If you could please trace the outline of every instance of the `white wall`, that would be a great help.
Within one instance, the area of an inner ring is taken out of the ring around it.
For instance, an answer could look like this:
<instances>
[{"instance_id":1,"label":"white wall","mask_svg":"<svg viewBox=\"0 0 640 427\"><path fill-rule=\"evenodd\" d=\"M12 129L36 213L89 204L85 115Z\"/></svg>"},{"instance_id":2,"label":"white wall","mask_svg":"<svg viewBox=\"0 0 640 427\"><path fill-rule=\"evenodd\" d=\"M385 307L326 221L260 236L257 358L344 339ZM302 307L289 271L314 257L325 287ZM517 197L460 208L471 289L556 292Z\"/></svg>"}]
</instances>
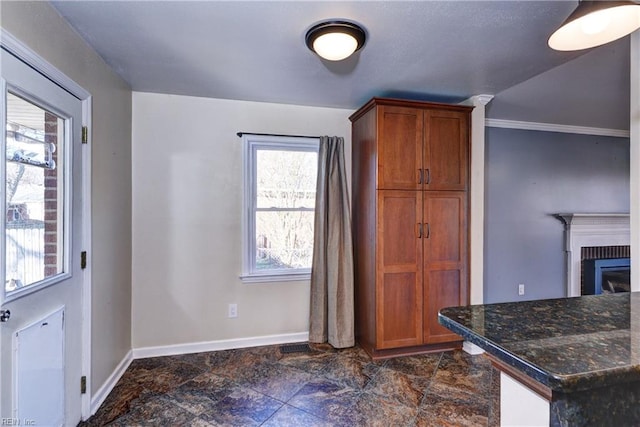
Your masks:
<instances>
[{"instance_id":1,"label":"white wall","mask_svg":"<svg viewBox=\"0 0 640 427\"><path fill-rule=\"evenodd\" d=\"M350 110L333 109L133 92L133 348L139 348L225 340L304 332L308 331L309 299L309 282L243 284L238 277L241 272L242 143L236 132L248 132L305 135L335 135L345 137L347 161L350 165L351 144ZM238 303L238 318L227 319L228 303Z\"/></svg>"},{"instance_id":2,"label":"white wall","mask_svg":"<svg viewBox=\"0 0 640 427\"><path fill-rule=\"evenodd\" d=\"M131 91L127 84L83 41L47 2L35 1L7 2L3 0L1 7L1 26L93 95L91 176L92 180L92 246L89 250L92 270L92 327L91 387L93 392L100 388L131 348L131 112Z\"/></svg>"}]
</instances>

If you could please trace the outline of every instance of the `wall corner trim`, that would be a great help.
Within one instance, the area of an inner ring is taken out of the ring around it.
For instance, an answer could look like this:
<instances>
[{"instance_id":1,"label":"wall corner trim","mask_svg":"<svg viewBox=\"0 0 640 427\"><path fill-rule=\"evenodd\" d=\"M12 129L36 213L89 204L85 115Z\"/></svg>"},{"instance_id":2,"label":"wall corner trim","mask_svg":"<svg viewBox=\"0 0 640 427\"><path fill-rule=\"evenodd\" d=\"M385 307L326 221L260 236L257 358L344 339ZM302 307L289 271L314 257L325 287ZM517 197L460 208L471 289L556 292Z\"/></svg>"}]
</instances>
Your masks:
<instances>
[{"instance_id":1,"label":"wall corner trim","mask_svg":"<svg viewBox=\"0 0 640 427\"><path fill-rule=\"evenodd\" d=\"M12 54L30 66L35 68L39 72L54 82L61 86L70 93L81 100L91 97L90 93L55 67L41 57L9 32L0 27L0 45Z\"/></svg>"},{"instance_id":2,"label":"wall corner trim","mask_svg":"<svg viewBox=\"0 0 640 427\"><path fill-rule=\"evenodd\" d=\"M244 348L269 345L273 345L308 341L309 336L309 332L300 332L298 333L284 334L253 337L211 341L179 344L162 346L144 347L133 349L133 359L175 355L203 352Z\"/></svg>"},{"instance_id":3,"label":"wall corner trim","mask_svg":"<svg viewBox=\"0 0 640 427\"><path fill-rule=\"evenodd\" d=\"M625 130L589 127L544 123L520 121L487 118L486 123L487 128L488 127L514 129L565 133L591 135L611 137L626 138L630 138L630 132Z\"/></svg>"},{"instance_id":4,"label":"wall corner trim","mask_svg":"<svg viewBox=\"0 0 640 427\"><path fill-rule=\"evenodd\" d=\"M94 415L110 393L131 363L133 359L133 351L129 350L125 356L116 367L112 373L98 390L92 395L90 416Z\"/></svg>"}]
</instances>

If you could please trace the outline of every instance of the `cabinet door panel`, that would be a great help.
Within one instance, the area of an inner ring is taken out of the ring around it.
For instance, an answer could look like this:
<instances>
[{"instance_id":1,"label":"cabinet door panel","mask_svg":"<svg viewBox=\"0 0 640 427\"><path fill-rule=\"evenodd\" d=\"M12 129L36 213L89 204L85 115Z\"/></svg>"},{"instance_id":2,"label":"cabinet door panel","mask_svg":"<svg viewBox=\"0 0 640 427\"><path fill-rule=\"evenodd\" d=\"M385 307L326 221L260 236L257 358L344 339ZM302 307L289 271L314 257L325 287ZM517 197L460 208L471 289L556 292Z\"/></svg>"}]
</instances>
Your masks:
<instances>
[{"instance_id":1,"label":"cabinet door panel","mask_svg":"<svg viewBox=\"0 0 640 427\"><path fill-rule=\"evenodd\" d=\"M413 190L421 188L420 178L423 154L423 111L419 109L387 106L380 106L378 112L379 133L378 138L378 165L377 188L382 189Z\"/></svg>"},{"instance_id":2,"label":"cabinet door panel","mask_svg":"<svg viewBox=\"0 0 640 427\"><path fill-rule=\"evenodd\" d=\"M424 343L436 343L462 339L448 329L440 325L437 318L439 310L446 307L458 306L462 304L462 279L461 274L464 272L456 268L455 270L432 270L425 273L425 278Z\"/></svg>"},{"instance_id":3,"label":"cabinet door panel","mask_svg":"<svg viewBox=\"0 0 640 427\"><path fill-rule=\"evenodd\" d=\"M378 349L384 349L411 346L421 344L422 321L417 311L422 298L421 287L416 286L418 273L384 273L382 280L382 290L380 294L382 319L379 325Z\"/></svg>"},{"instance_id":4,"label":"cabinet door panel","mask_svg":"<svg viewBox=\"0 0 640 427\"><path fill-rule=\"evenodd\" d=\"M438 311L442 308L452 306L466 305L468 297L467 259L468 255L467 202L467 194L463 192L437 191L439 192L425 192L424 199L424 219L428 225L429 233L424 240L424 335L423 339L427 343L436 343L460 339L449 330L439 325L437 319Z\"/></svg>"},{"instance_id":5,"label":"cabinet door panel","mask_svg":"<svg viewBox=\"0 0 640 427\"><path fill-rule=\"evenodd\" d=\"M425 262L429 265L435 263L445 263L450 266L461 264L465 255L467 230L466 223L466 193L458 192L426 192L424 199L424 211L425 225L428 235L425 239Z\"/></svg>"},{"instance_id":6,"label":"cabinet door panel","mask_svg":"<svg viewBox=\"0 0 640 427\"><path fill-rule=\"evenodd\" d=\"M428 171L426 180L425 189L432 190L466 190L468 185L469 152L468 117L466 113L447 111L426 110L424 119L425 125L424 167Z\"/></svg>"},{"instance_id":7,"label":"cabinet door panel","mask_svg":"<svg viewBox=\"0 0 640 427\"><path fill-rule=\"evenodd\" d=\"M378 242L376 254L377 296L376 309L378 327L376 337L376 348L381 349L394 348L421 344L422 340L422 241L418 234L418 226L422 217L422 193L417 191L403 191L385 190L378 192Z\"/></svg>"}]
</instances>

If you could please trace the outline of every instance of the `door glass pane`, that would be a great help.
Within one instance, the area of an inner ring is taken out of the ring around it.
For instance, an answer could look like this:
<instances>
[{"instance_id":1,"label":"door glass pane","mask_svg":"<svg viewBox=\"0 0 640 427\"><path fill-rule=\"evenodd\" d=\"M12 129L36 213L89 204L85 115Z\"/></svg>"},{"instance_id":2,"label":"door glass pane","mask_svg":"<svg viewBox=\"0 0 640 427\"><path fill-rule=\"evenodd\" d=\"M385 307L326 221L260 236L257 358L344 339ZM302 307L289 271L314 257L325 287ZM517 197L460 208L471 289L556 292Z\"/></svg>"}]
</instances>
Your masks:
<instances>
[{"instance_id":1,"label":"door glass pane","mask_svg":"<svg viewBox=\"0 0 640 427\"><path fill-rule=\"evenodd\" d=\"M6 218L5 289L9 293L31 285L64 272L65 259L64 246L64 193L65 187L64 166L64 119L12 93L7 93L6 146Z\"/></svg>"}]
</instances>

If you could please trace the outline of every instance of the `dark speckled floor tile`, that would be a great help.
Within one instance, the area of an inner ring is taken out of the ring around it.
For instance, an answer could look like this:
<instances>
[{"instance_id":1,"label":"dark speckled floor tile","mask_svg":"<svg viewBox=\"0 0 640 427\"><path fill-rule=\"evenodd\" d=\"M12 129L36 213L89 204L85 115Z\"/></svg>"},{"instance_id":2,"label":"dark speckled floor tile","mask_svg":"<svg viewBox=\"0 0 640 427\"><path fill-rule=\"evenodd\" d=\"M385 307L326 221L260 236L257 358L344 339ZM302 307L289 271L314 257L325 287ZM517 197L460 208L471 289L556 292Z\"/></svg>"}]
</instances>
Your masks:
<instances>
[{"instance_id":1,"label":"dark speckled floor tile","mask_svg":"<svg viewBox=\"0 0 640 427\"><path fill-rule=\"evenodd\" d=\"M239 384L281 401L286 402L308 382L314 378L311 374L298 370L288 366L274 363L262 363L248 368L237 374L233 381Z\"/></svg>"},{"instance_id":2,"label":"dark speckled floor tile","mask_svg":"<svg viewBox=\"0 0 640 427\"><path fill-rule=\"evenodd\" d=\"M261 365L271 364L271 358L267 355L257 351L253 352L243 349L238 351L224 364L210 367L210 371L218 375L234 380L237 378L241 378L248 370L253 369Z\"/></svg>"},{"instance_id":3,"label":"dark speckled floor tile","mask_svg":"<svg viewBox=\"0 0 640 427\"><path fill-rule=\"evenodd\" d=\"M237 350L225 350L223 351L192 353L178 356L173 356L182 362L189 363L202 369L208 370L223 366L228 363L230 359L236 354Z\"/></svg>"},{"instance_id":4,"label":"dark speckled floor tile","mask_svg":"<svg viewBox=\"0 0 640 427\"><path fill-rule=\"evenodd\" d=\"M419 412L416 421L416 427L438 426L449 427L467 427L488 426L488 419L489 405L485 399L476 399L471 395L464 399L447 396L431 394L426 394L422 408Z\"/></svg>"},{"instance_id":5,"label":"dark speckled floor tile","mask_svg":"<svg viewBox=\"0 0 640 427\"><path fill-rule=\"evenodd\" d=\"M463 352L444 352L430 386L430 391L446 394L462 393L478 395L488 399L491 392L492 365L485 357L471 356Z\"/></svg>"},{"instance_id":6,"label":"dark speckled floor tile","mask_svg":"<svg viewBox=\"0 0 640 427\"><path fill-rule=\"evenodd\" d=\"M309 413L285 404L270 418L261 426L266 427L291 427L295 426L314 427L332 427L333 424L323 420Z\"/></svg>"},{"instance_id":7,"label":"dark speckled floor tile","mask_svg":"<svg viewBox=\"0 0 640 427\"><path fill-rule=\"evenodd\" d=\"M425 391L430 382L430 378L404 374L397 371L385 368L381 368L373 379L365 389L366 392L375 394L391 401L394 401L402 405L413 407L417 407L422 400Z\"/></svg>"},{"instance_id":8,"label":"dark speckled floor tile","mask_svg":"<svg viewBox=\"0 0 640 427\"><path fill-rule=\"evenodd\" d=\"M211 427L215 425L211 424L200 418L195 418L188 423L187 426L192 427Z\"/></svg>"},{"instance_id":9,"label":"dark speckled floor tile","mask_svg":"<svg viewBox=\"0 0 640 427\"><path fill-rule=\"evenodd\" d=\"M489 415L489 421L488 423L489 427L500 427L500 371L495 368L492 368L491 373L491 390L488 397L490 400Z\"/></svg>"},{"instance_id":10,"label":"dark speckled floor tile","mask_svg":"<svg viewBox=\"0 0 640 427\"><path fill-rule=\"evenodd\" d=\"M404 357L374 362L360 347L336 350L329 346L312 344L310 353L282 353L279 346L231 350L135 360L123 376L95 415L81 426L193 426L197 427L226 426L340 426L357 427L364 426L489 425L493 427L499 425L499 401L490 394L499 394L496 377L489 363L481 356L472 357L460 352Z\"/></svg>"},{"instance_id":11,"label":"dark speckled floor tile","mask_svg":"<svg viewBox=\"0 0 640 427\"><path fill-rule=\"evenodd\" d=\"M283 403L248 388L242 387L235 387L230 394L220 401L214 404L206 411L200 415L200 418L214 425L229 426L252 426L261 424L273 415L276 411L282 407Z\"/></svg>"},{"instance_id":12,"label":"dark speckled floor tile","mask_svg":"<svg viewBox=\"0 0 640 427\"><path fill-rule=\"evenodd\" d=\"M171 399L175 404L188 411L196 415L199 415L211 408L215 403L223 399L233 391L234 383L227 379L223 378L211 373L205 373L185 383L176 389L166 394L167 398Z\"/></svg>"},{"instance_id":13,"label":"dark speckled floor tile","mask_svg":"<svg viewBox=\"0 0 640 427\"><path fill-rule=\"evenodd\" d=\"M382 427L395 426L399 427L408 426L412 426L418 411L417 406L407 406L371 393L364 392L358 397L353 408L355 416L356 425L360 426L375 427Z\"/></svg>"},{"instance_id":14,"label":"dark speckled floor tile","mask_svg":"<svg viewBox=\"0 0 640 427\"><path fill-rule=\"evenodd\" d=\"M376 374L380 368L378 365L347 354L334 354L331 359L327 361L326 368L322 371L321 375L331 381L340 383L358 390L362 390Z\"/></svg>"},{"instance_id":15,"label":"dark speckled floor tile","mask_svg":"<svg viewBox=\"0 0 640 427\"><path fill-rule=\"evenodd\" d=\"M170 425L188 425L195 417L193 414L178 406L165 396L161 395L154 398L134 408L124 417L120 418L111 425L117 426L130 426L134 425L145 426Z\"/></svg>"},{"instance_id":16,"label":"dark speckled floor tile","mask_svg":"<svg viewBox=\"0 0 640 427\"><path fill-rule=\"evenodd\" d=\"M334 360L335 352L313 352L309 354L298 353L283 355L279 363L296 368L303 371L316 376L322 375L327 368L330 362Z\"/></svg>"},{"instance_id":17,"label":"dark speckled floor tile","mask_svg":"<svg viewBox=\"0 0 640 427\"><path fill-rule=\"evenodd\" d=\"M91 418L89 422L82 424L87 427L100 426L105 425L114 420L118 417L129 412L130 408L144 392L144 388L134 381L124 381L121 379L116 385L106 399L95 416Z\"/></svg>"},{"instance_id":18,"label":"dark speckled floor tile","mask_svg":"<svg viewBox=\"0 0 640 427\"><path fill-rule=\"evenodd\" d=\"M354 414L351 409L359 393L355 390L349 387L326 380L320 380L306 384L288 403L292 406L310 413L331 423L342 425L354 425Z\"/></svg>"},{"instance_id":19,"label":"dark speckled floor tile","mask_svg":"<svg viewBox=\"0 0 640 427\"><path fill-rule=\"evenodd\" d=\"M428 378L434 374L440 362L443 353L441 353L401 357L387 360L384 366L385 368L394 370L402 373L416 376L420 376Z\"/></svg>"},{"instance_id":20,"label":"dark speckled floor tile","mask_svg":"<svg viewBox=\"0 0 640 427\"><path fill-rule=\"evenodd\" d=\"M162 364L161 358L135 359L123 377L124 381L133 381L146 389L159 392L166 392L195 377L204 371L203 369L188 363L170 359L168 363Z\"/></svg>"}]
</instances>

